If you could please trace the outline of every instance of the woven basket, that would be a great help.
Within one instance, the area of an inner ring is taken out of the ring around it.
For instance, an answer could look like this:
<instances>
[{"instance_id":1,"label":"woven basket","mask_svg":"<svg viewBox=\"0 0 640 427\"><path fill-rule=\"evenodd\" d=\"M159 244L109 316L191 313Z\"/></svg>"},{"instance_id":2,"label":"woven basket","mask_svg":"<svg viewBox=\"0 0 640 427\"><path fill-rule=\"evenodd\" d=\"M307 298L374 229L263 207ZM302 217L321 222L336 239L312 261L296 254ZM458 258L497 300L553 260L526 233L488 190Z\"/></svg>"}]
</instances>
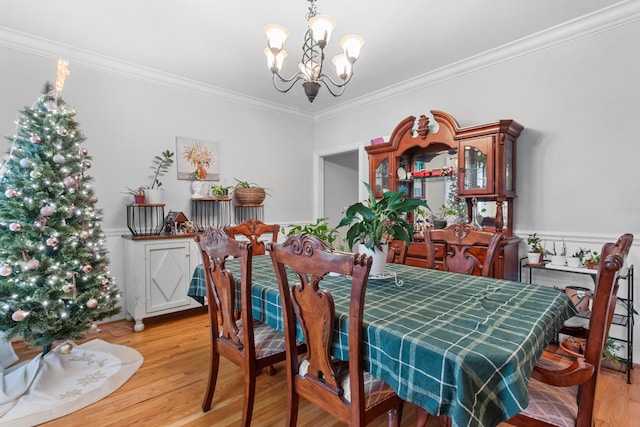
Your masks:
<instances>
[{"instance_id":1,"label":"woven basket","mask_svg":"<svg viewBox=\"0 0 640 427\"><path fill-rule=\"evenodd\" d=\"M266 191L262 188L236 188L233 193L237 203L241 205L261 205L264 200L266 196Z\"/></svg>"}]
</instances>

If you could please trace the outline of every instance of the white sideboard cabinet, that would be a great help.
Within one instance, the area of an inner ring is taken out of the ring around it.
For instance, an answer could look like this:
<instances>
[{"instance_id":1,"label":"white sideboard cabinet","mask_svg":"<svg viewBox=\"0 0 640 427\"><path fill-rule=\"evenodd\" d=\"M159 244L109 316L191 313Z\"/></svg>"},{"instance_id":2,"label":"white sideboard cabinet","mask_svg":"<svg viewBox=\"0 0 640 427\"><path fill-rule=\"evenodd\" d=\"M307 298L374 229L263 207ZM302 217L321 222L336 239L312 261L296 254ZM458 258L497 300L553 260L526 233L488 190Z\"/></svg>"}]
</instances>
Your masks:
<instances>
[{"instance_id":1,"label":"white sideboard cabinet","mask_svg":"<svg viewBox=\"0 0 640 427\"><path fill-rule=\"evenodd\" d=\"M198 247L194 240L195 234L181 234L183 235L149 236L122 236L125 240L125 278L127 319L135 320L134 331L139 332L144 329L143 319L150 317L171 313L201 306L187 295L188 288L194 269L200 262L200 255Z\"/></svg>"}]
</instances>

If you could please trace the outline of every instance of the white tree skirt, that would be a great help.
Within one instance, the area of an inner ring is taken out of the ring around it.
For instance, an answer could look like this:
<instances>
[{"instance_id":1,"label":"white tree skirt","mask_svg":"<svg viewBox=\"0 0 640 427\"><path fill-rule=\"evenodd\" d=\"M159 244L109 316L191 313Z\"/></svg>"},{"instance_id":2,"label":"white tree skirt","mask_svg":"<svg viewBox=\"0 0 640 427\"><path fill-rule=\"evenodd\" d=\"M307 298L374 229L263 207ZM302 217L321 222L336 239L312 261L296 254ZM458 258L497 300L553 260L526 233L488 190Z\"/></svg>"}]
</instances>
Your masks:
<instances>
[{"instance_id":1,"label":"white tree skirt","mask_svg":"<svg viewBox=\"0 0 640 427\"><path fill-rule=\"evenodd\" d=\"M99 339L95 339L80 345L71 344L73 349L67 354L63 354L59 345L44 356L39 355L35 358L3 370L0 366L0 425L11 425L11 427L30 426L48 421L76 411L101 399L119 388L136 372L143 363L143 359L139 352L126 346L111 344Z\"/></svg>"}]
</instances>

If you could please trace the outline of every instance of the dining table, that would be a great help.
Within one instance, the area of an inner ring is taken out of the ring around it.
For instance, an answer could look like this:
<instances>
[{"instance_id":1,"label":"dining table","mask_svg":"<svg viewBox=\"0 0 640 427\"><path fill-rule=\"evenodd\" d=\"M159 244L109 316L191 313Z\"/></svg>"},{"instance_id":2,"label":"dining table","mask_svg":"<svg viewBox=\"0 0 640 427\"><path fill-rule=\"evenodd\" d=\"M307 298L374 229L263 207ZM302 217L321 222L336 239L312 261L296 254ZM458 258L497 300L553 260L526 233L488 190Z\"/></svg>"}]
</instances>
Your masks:
<instances>
[{"instance_id":1,"label":"dining table","mask_svg":"<svg viewBox=\"0 0 640 427\"><path fill-rule=\"evenodd\" d=\"M528 404L528 383L534 366L565 321L577 313L566 294L550 287L498 279L460 274L398 264L388 264L384 275L368 278L364 309L364 365L372 375L387 382L402 399L420 406L433 415L449 415L453 426L494 426L521 412ZM252 304L254 318L280 330L284 330L278 286L271 258L268 254L253 257L252 280ZM335 333L332 348L333 357L348 360L348 320L351 278L347 276L326 276L320 284L333 294L336 313ZM204 270L199 265L194 271L188 294L203 303L206 293ZM232 259L226 263L236 279L240 277L239 262Z\"/></svg>"}]
</instances>

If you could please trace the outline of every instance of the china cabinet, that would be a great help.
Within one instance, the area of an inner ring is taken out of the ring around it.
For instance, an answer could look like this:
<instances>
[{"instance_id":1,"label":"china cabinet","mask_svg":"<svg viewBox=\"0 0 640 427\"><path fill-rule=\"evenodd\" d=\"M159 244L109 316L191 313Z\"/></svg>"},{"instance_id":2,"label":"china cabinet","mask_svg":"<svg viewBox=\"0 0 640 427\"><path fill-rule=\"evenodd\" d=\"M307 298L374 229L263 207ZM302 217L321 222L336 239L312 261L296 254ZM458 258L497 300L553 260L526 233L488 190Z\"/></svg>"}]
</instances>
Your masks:
<instances>
[{"instance_id":1,"label":"china cabinet","mask_svg":"<svg viewBox=\"0 0 640 427\"><path fill-rule=\"evenodd\" d=\"M494 265L494 277L514 280L518 279L518 244L521 239L513 235L513 214L516 195L516 141L524 127L513 120L503 120L461 128L453 117L445 112L433 110L430 118L425 115L407 117L396 126L388 141L366 147L369 158L369 181L376 197L381 197L384 191L401 191L412 197L424 198L434 212L446 201L447 177L456 179L458 197L466 202L467 222L476 222L485 230L503 232L507 239L499 252ZM424 246L421 234L417 233L407 255L407 264L422 266L425 261Z\"/></svg>"}]
</instances>

